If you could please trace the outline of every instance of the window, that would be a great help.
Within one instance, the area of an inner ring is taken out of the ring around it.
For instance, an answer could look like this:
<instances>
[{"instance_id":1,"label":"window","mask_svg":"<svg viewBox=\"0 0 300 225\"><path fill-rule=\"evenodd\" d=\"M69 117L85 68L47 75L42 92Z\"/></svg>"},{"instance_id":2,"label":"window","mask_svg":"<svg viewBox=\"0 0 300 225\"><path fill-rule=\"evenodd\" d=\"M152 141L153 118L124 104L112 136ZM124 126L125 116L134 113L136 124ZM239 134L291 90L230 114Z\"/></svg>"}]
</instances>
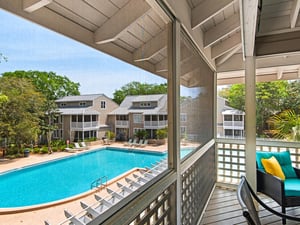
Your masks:
<instances>
[{"instance_id":1,"label":"window","mask_svg":"<svg viewBox=\"0 0 300 225\"><path fill-rule=\"evenodd\" d=\"M79 106L86 106L86 102L79 102Z\"/></svg>"},{"instance_id":2,"label":"window","mask_svg":"<svg viewBox=\"0 0 300 225\"><path fill-rule=\"evenodd\" d=\"M180 122L186 122L187 120L187 114L183 113L181 113L180 116Z\"/></svg>"},{"instance_id":3,"label":"window","mask_svg":"<svg viewBox=\"0 0 300 225\"><path fill-rule=\"evenodd\" d=\"M182 30L181 35L180 47L186 54L180 54L181 62L183 59L185 63L181 63L180 77L184 77L184 79L180 79L180 120L180 128L183 144L189 144L189 142L193 143L193 149L197 150L202 145L213 139L214 131L214 79L213 72L207 65L199 54L197 48L190 40L188 36ZM192 67L192 76L189 75ZM196 64L192 62L198 62Z\"/></svg>"},{"instance_id":4,"label":"window","mask_svg":"<svg viewBox=\"0 0 300 225\"><path fill-rule=\"evenodd\" d=\"M62 107L65 107L66 105L66 103L60 103L61 108Z\"/></svg>"},{"instance_id":5,"label":"window","mask_svg":"<svg viewBox=\"0 0 300 225\"><path fill-rule=\"evenodd\" d=\"M224 121L232 121L233 120L232 115L224 115Z\"/></svg>"},{"instance_id":6,"label":"window","mask_svg":"<svg viewBox=\"0 0 300 225\"><path fill-rule=\"evenodd\" d=\"M100 107L101 109L105 109L106 107L106 101L101 101L100 105L101 103Z\"/></svg>"},{"instance_id":7,"label":"window","mask_svg":"<svg viewBox=\"0 0 300 225\"><path fill-rule=\"evenodd\" d=\"M234 121L243 121L243 119L242 115L234 115Z\"/></svg>"},{"instance_id":8,"label":"window","mask_svg":"<svg viewBox=\"0 0 300 225\"><path fill-rule=\"evenodd\" d=\"M142 114L133 114L133 123L142 123Z\"/></svg>"},{"instance_id":9,"label":"window","mask_svg":"<svg viewBox=\"0 0 300 225\"><path fill-rule=\"evenodd\" d=\"M233 135L233 131L229 129L225 129L225 136L232 136Z\"/></svg>"},{"instance_id":10,"label":"window","mask_svg":"<svg viewBox=\"0 0 300 225\"><path fill-rule=\"evenodd\" d=\"M151 102L141 102L140 105L140 107L150 107L151 106Z\"/></svg>"}]
</instances>

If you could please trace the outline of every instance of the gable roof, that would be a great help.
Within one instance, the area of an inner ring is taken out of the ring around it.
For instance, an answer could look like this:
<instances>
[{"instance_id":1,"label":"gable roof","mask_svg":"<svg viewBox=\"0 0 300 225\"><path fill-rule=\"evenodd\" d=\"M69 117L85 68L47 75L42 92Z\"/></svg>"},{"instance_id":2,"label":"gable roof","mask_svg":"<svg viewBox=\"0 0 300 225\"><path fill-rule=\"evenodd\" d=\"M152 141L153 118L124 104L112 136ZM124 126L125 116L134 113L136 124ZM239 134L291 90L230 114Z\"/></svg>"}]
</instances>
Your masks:
<instances>
[{"instance_id":1,"label":"gable roof","mask_svg":"<svg viewBox=\"0 0 300 225\"><path fill-rule=\"evenodd\" d=\"M66 96L61 98L55 101L59 103L60 102L69 102L86 101L92 101L100 97L104 97L109 98L103 94L88 94L84 95L68 96Z\"/></svg>"},{"instance_id":2,"label":"gable roof","mask_svg":"<svg viewBox=\"0 0 300 225\"><path fill-rule=\"evenodd\" d=\"M126 96L118 108L109 113L111 115L117 115L115 114L122 115L126 115L130 113L142 113L145 115L166 114L167 114L167 95L165 94L159 94L155 95L146 95L130 96ZM135 102L148 102L151 101L156 101L158 102L158 106L154 108L132 108L132 104Z\"/></svg>"}]
</instances>

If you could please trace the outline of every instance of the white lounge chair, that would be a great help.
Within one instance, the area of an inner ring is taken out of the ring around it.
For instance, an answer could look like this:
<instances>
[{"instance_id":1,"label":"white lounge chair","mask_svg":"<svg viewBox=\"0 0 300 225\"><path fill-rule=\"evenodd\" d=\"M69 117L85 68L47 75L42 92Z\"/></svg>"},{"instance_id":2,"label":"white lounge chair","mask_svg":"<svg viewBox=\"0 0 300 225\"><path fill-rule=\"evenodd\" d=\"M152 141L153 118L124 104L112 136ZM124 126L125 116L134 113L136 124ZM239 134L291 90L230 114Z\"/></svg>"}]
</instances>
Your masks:
<instances>
[{"instance_id":1,"label":"white lounge chair","mask_svg":"<svg viewBox=\"0 0 300 225\"><path fill-rule=\"evenodd\" d=\"M131 139L129 139L129 141L125 143L124 142L124 146L130 146L132 144L133 140Z\"/></svg>"},{"instance_id":2,"label":"white lounge chair","mask_svg":"<svg viewBox=\"0 0 300 225\"><path fill-rule=\"evenodd\" d=\"M88 147L85 142L80 142L80 146L84 149L88 149Z\"/></svg>"},{"instance_id":3,"label":"white lounge chair","mask_svg":"<svg viewBox=\"0 0 300 225\"><path fill-rule=\"evenodd\" d=\"M143 142L145 143L142 143L140 147L145 147L148 143L148 139L147 139Z\"/></svg>"},{"instance_id":4,"label":"white lounge chair","mask_svg":"<svg viewBox=\"0 0 300 225\"><path fill-rule=\"evenodd\" d=\"M68 147L63 150L70 153L74 153L78 151L78 149L74 148L70 148Z\"/></svg>"},{"instance_id":5,"label":"white lounge chair","mask_svg":"<svg viewBox=\"0 0 300 225\"><path fill-rule=\"evenodd\" d=\"M138 147L142 145L144 141L143 139L140 139L139 142L134 145L136 147Z\"/></svg>"},{"instance_id":6,"label":"white lounge chair","mask_svg":"<svg viewBox=\"0 0 300 225\"><path fill-rule=\"evenodd\" d=\"M86 148L81 146L80 147L79 143L75 142L74 145L76 149L80 150L84 150Z\"/></svg>"},{"instance_id":7,"label":"white lounge chair","mask_svg":"<svg viewBox=\"0 0 300 225\"><path fill-rule=\"evenodd\" d=\"M137 139L132 140L134 141L128 146L135 146L137 143Z\"/></svg>"}]
</instances>

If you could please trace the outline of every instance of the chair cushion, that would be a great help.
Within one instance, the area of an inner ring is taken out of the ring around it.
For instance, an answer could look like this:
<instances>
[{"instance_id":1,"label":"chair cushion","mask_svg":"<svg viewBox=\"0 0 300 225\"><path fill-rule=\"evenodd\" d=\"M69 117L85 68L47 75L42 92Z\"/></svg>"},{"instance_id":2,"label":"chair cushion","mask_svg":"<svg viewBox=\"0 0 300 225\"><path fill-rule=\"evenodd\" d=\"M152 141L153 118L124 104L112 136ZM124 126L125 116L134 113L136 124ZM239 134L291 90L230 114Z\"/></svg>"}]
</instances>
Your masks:
<instances>
[{"instance_id":1,"label":"chair cushion","mask_svg":"<svg viewBox=\"0 0 300 225\"><path fill-rule=\"evenodd\" d=\"M274 176L278 177L282 180L285 180L285 176L278 161L277 160L273 155L272 157L268 159L262 158L261 161L266 172L273 175Z\"/></svg>"},{"instance_id":2,"label":"chair cushion","mask_svg":"<svg viewBox=\"0 0 300 225\"><path fill-rule=\"evenodd\" d=\"M300 179L294 178L289 178L291 179L286 179L284 183L285 193L286 196L300 196Z\"/></svg>"},{"instance_id":3,"label":"chair cushion","mask_svg":"<svg viewBox=\"0 0 300 225\"><path fill-rule=\"evenodd\" d=\"M297 178L297 176L292 166L292 164L289 151L279 152L271 152L257 151L256 154L256 160L258 168L259 169L265 171L261 161L261 159L265 158L266 159L270 158L273 156L275 157L280 165L282 170L284 174L286 179L289 178Z\"/></svg>"}]
</instances>

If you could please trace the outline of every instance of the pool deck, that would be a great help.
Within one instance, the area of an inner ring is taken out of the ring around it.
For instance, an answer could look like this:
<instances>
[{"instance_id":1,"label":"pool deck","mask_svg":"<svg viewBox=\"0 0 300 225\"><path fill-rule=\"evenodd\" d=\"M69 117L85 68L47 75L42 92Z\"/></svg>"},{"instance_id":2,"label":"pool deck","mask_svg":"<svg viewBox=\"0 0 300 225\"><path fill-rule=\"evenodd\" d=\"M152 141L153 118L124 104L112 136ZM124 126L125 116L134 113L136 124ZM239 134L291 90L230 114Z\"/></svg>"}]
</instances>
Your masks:
<instances>
[{"instance_id":1,"label":"pool deck","mask_svg":"<svg viewBox=\"0 0 300 225\"><path fill-rule=\"evenodd\" d=\"M81 198L70 202L49 207L41 209L31 210L27 212L12 212L8 214L3 213L0 209L1 224L10 225L39 225L44 224L45 219L52 225L56 225L62 222L66 219L64 215L64 209L66 209L70 212L75 214L83 210L82 209L79 202L82 201L88 204L96 202L92 193L89 195ZM32 154L28 157L15 159L11 160L0 160L0 173L11 170L19 168L60 158L68 156L75 153L61 152L56 152L51 154ZM124 143L113 143L109 145L98 145L92 146L87 150L82 151L88 151L106 146L116 147L128 149L132 149L144 151L152 151L163 152L167 150L167 145L153 146L148 145L142 148L124 146ZM102 191L102 194L105 195L105 191ZM101 195L101 191L97 194ZM112 186L115 184L111 184Z\"/></svg>"}]
</instances>

